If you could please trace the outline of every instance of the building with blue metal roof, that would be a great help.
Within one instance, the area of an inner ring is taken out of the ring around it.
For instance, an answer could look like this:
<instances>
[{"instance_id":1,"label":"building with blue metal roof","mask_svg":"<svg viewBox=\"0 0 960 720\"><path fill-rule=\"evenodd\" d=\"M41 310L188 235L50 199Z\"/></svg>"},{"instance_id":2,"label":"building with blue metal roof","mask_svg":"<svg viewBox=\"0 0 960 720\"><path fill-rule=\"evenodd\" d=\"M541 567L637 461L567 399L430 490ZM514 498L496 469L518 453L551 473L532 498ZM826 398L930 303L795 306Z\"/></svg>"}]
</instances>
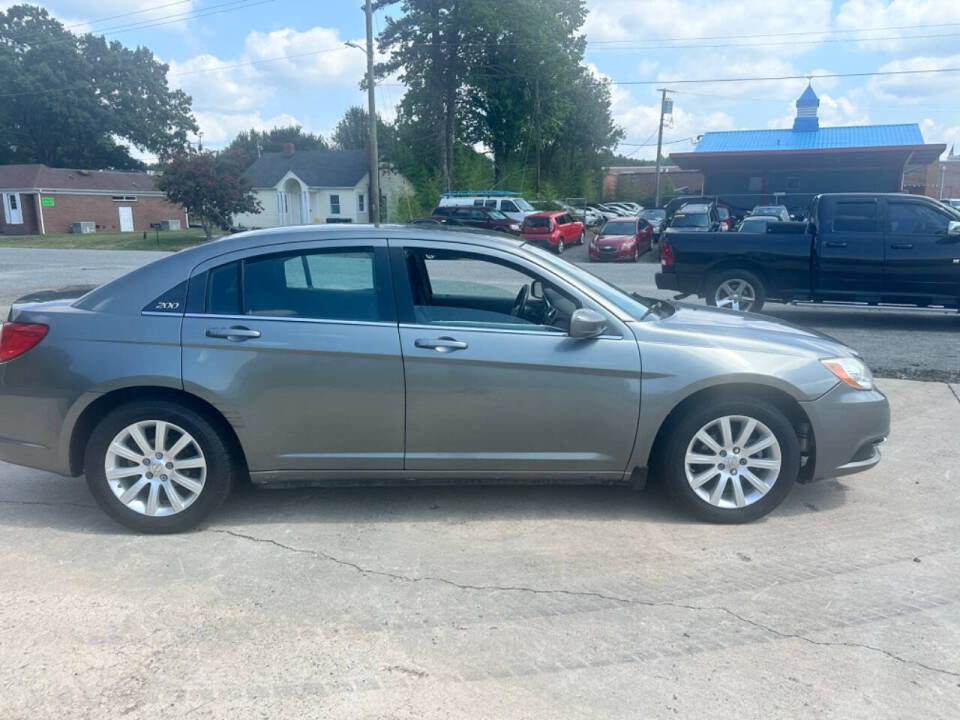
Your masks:
<instances>
[{"instance_id":1,"label":"building with blue metal roof","mask_svg":"<svg viewBox=\"0 0 960 720\"><path fill-rule=\"evenodd\" d=\"M797 114L791 129L722 131L703 134L693 152L671 154L670 159L683 169L700 171L704 176L704 194L717 196L736 209L747 210L758 204L785 204L792 209L804 210L814 195L824 192L896 192L904 190L903 174L934 163L947 147L941 144L925 144L918 124L821 127L818 118L819 98L809 84L796 102Z\"/></svg>"}]
</instances>

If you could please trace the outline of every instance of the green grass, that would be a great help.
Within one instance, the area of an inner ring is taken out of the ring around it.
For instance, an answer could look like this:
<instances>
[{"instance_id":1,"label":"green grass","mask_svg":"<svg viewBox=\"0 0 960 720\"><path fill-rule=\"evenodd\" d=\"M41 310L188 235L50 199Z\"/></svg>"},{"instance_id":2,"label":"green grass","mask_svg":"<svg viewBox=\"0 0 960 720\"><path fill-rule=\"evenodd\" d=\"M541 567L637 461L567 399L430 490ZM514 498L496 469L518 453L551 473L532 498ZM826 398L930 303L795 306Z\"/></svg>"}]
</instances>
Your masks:
<instances>
[{"instance_id":1,"label":"green grass","mask_svg":"<svg viewBox=\"0 0 960 720\"><path fill-rule=\"evenodd\" d=\"M159 246L156 231L148 231L145 240L143 231L124 233L58 234L13 236L0 236L0 247L14 247L76 249L135 250L162 250L173 251L196 245L205 241L203 231L198 229L159 232Z\"/></svg>"}]
</instances>

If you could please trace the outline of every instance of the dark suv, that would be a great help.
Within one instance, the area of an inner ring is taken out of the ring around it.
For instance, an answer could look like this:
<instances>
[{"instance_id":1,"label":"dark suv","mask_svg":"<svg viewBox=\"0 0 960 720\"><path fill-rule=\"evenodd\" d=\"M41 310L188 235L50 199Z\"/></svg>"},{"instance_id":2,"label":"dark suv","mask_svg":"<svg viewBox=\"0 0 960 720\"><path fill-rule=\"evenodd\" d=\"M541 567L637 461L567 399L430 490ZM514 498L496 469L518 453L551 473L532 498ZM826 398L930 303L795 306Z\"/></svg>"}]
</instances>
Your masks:
<instances>
[{"instance_id":1,"label":"dark suv","mask_svg":"<svg viewBox=\"0 0 960 720\"><path fill-rule=\"evenodd\" d=\"M715 203L692 203L682 206L673 216L665 232L667 236L674 232L712 232L721 230L719 214Z\"/></svg>"},{"instance_id":2,"label":"dark suv","mask_svg":"<svg viewBox=\"0 0 960 720\"><path fill-rule=\"evenodd\" d=\"M505 215L497 210L481 207L474 207L438 206L432 213L433 217L453 219L466 226L475 228L502 232L519 235L521 230L520 224Z\"/></svg>"}]
</instances>

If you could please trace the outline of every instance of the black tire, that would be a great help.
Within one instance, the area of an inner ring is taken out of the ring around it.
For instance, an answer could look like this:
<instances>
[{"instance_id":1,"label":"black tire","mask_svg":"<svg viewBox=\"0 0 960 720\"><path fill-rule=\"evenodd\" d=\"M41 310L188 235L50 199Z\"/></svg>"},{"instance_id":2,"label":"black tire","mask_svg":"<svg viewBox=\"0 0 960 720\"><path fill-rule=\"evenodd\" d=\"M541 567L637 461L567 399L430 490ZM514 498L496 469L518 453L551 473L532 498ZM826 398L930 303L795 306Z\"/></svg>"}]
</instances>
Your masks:
<instances>
[{"instance_id":1,"label":"black tire","mask_svg":"<svg viewBox=\"0 0 960 720\"><path fill-rule=\"evenodd\" d=\"M117 522L138 532L157 534L182 532L194 527L218 508L230 494L238 474L238 460L231 455L230 447L218 429L202 415L187 407L165 400L148 400L117 407L101 420L90 435L85 456L85 475L91 492L102 509ZM182 428L197 441L206 462L207 472L203 487L193 503L180 512L171 515L154 517L139 513L123 504L108 485L104 463L108 447L115 437L126 427L144 420L162 420Z\"/></svg>"},{"instance_id":2,"label":"black tire","mask_svg":"<svg viewBox=\"0 0 960 720\"><path fill-rule=\"evenodd\" d=\"M748 270L735 268L721 271L711 276L706 283L705 298L708 305L718 307L717 292L723 284L732 281L740 281L748 284L753 288L754 301L746 312L761 312L766 299L764 284L757 275Z\"/></svg>"},{"instance_id":3,"label":"black tire","mask_svg":"<svg viewBox=\"0 0 960 720\"><path fill-rule=\"evenodd\" d=\"M669 438L656 462L657 473L664 481L672 497L686 511L702 521L731 524L749 522L768 514L786 498L796 481L800 468L800 449L796 431L785 415L776 407L761 400L746 399L696 405L669 428ZM755 502L744 507L723 508L710 504L696 493L687 480L685 459L688 447L696 434L712 420L733 415L743 415L758 420L770 429L780 446L780 471L769 491Z\"/></svg>"},{"instance_id":4,"label":"black tire","mask_svg":"<svg viewBox=\"0 0 960 720\"><path fill-rule=\"evenodd\" d=\"M641 254L639 249L639 245L637 245L634 250L632 258L632 262L636 263L640 263Z\"/></svg>"},{"instance_id":5,"label":"black tire","mask_svg":"<svg viewBox=\"0 0 960 720\"><path fill-rule=\"evenodd\" d=\"M578 241L578 245L583 245L585 241L585 233L586 232L582 231L579 236Z\"/></svg>"}]
</instances>

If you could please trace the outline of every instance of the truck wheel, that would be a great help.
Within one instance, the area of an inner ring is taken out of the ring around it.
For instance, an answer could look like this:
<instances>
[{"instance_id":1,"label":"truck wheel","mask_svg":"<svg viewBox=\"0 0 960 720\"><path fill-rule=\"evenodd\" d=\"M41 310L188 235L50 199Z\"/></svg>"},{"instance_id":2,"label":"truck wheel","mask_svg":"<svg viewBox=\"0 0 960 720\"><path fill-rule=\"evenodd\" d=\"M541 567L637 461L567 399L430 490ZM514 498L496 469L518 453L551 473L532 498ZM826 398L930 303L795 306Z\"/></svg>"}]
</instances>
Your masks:
<instances>
[{"instance_id":1,"label":"truck wheel","mask_svg":"<svg viewBox=\"0 0 960 720\"><path fill-rule=\"evenodd\" d=\"M104 511L118 522L138 532L151 533L173 533L190 529L216 509L229 494L234 484L237 466L220 432L203 416L189 408L162 399L120 406L108 414L95 428L88 443L85 460L85 474L91 492Z\"/></svg>"},{"instance_id":2,"label":"truck wheel","mask_svg":"<svg viewBox=\"0 0 960 720\"><path fill-rule=\"evenodd\" d=\"M774 406L760 400L747 399L697 405L671 429L668 442L659 460L660 471L673 498L687 511L702 520L721 523L743 523L762 517L778 506L790 491L799 473L800 451L796 431L783 413Z\"/></svg>"},{"instance_id":3,"label":"truck wheel","mask_svg":"<svg viewBox=\"0 0 960 720\"><path fill-rule=\"evenodd\" d=\"M759 312L763 307L765 300L765 290L761 280L754 274L748 270L733 269L723 271L711 277L708 283L706 295L706 300L709 305L746 312Z\"/></svg>"}]
</instances>

